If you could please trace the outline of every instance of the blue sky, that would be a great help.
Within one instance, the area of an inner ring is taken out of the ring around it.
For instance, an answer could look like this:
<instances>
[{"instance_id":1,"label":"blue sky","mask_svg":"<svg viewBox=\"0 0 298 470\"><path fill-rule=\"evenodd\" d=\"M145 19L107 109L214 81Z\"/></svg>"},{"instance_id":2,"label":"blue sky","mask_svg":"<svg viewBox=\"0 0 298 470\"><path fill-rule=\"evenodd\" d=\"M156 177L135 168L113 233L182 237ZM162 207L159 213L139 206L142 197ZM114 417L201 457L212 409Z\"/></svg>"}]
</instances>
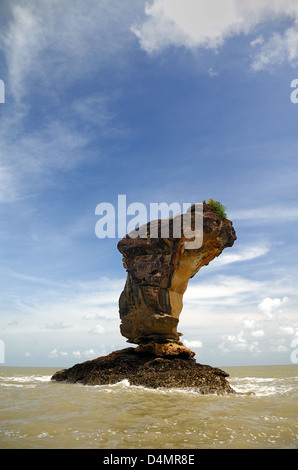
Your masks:
<instances>
[{"instance_id":1,"label":"blue sky","mask_svg":"<svg viewBox=\"0 0 298 470\"><path fill-rule=\"evenodd\" d=\"M148 208L151 202L191 203L212 197L224 204L237 232L237 242L191 280L185 296L179 327L184 343L196 351L197 361L217 366L290 363L293 345L298 338L297 298L297 253L298 105L291 101L291 82L298 77L298 6L289 1L250 1L232 0L222 1L176 0L96 0L78 1L54 0L4 1L0 5L0 79L5 83L5 102L0 105L0 337L5 345L5 365L65 367L128 346L119 329L118 301L126 277L116 239L98 239L95 234L95 207L102 202L110 202L117 208L118 195L126 195L127 203L140 202Z\"/></svg>"}]
</instances>

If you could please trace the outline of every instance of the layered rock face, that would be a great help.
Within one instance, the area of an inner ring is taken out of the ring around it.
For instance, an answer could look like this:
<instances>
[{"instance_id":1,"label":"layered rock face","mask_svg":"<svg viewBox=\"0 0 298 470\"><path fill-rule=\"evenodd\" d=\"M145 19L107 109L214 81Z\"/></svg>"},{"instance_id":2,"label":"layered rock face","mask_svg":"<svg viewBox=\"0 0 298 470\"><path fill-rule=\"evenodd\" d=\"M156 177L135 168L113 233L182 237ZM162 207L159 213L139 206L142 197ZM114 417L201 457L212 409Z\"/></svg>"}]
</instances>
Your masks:
<instances>
[{"instance_id":1,"label":"layered rock face","mask_svg":"<svg viewBox=\"0 0 298 470\"><path fill-rule=\"evenodd\" d=\"M236 239L235 231L230 220L221 218L218 214L209 210L208 205L204 204L203 211L200 217L204 217L201 225L203 232L202 245L195 249L182 232L180 238L174 238L173 234L175 222L173 218L169 221L169 237L165 238L160 236L161 220L149 222L145 230L141 228L142 233L153 233L155 226L159 227L159 236L155 238L132 238L128 235L118 243L118 248L123 256L123 264L127 271L127 278L125 286L119 300L119 306L121 323L120 327L122 335L127 338L128 342L143 345L147 343L177 343L181 345L179 339L182 334L176 331L183 305L183 295L187 288L189 280L205 265L221 254L224 248L231 247ZM190 227L186 226L184 232L188 232L187 228L195 227L196 206L191 206L188 220ZM183 227L183 216L179 226Z\"/></svg>"},{"instance_id":2,"label":"layered rock face","mask_svg":"<svg viewBox=\"0 0 298 470\"><path fill-rule=\"evenodd\" d=\"M69 369L56 372L53 376L52 380L93 385L98 384L113 384L127 378L132 385L142 385L148 387L190 387L203 394L210 393L224 394L235 393L226 379L227 373L217 368L197 363L194 358L195 353L184 346L180 339L181 334L176 330L183 305L183 295L187 288L189 280L204 266L208 264L226 248L234 244L236 236L232 223L215 212L205 203L199 217L195 205L190 208L186 217L180 215L167 221L157 220L149 223L139 229L143 237L135 237L136 233L126 235L117 245L123 256L123 264L127 271L127 280L119 301L119 308L121 323L120 328L122 335L126 337L129 343L138 344L135 348L131 347L76 365ZM184 231L177 236L177 219ZM168 235L164 236L163 228L166 224L169 230Z\"/></svg>"}]
</instances>

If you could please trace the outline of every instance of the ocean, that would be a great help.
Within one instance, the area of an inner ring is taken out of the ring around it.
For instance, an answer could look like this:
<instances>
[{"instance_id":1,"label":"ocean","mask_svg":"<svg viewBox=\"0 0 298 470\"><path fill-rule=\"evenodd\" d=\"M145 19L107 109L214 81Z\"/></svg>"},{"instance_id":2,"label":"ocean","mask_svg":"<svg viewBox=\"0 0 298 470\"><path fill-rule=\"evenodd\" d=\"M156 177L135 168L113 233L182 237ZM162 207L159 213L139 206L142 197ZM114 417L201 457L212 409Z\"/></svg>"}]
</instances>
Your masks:
<instances>
[{"instance_id":1,"label":"ocean","mask_svg":"<svg viewBox=\"0 0 298 470\"><path fill-rule=\"evenodd\" d=\"M151 389L133 386L126 380L114 385L88 386L50 381L51 376L58 369L0 366L0 448L7 449L191 449L296 449L298 441L298 364L284 366L222 367L231 376L227 379L238 394L222 396L197 394L194 390L174 389Z\"/></svg>"}]
</instances>

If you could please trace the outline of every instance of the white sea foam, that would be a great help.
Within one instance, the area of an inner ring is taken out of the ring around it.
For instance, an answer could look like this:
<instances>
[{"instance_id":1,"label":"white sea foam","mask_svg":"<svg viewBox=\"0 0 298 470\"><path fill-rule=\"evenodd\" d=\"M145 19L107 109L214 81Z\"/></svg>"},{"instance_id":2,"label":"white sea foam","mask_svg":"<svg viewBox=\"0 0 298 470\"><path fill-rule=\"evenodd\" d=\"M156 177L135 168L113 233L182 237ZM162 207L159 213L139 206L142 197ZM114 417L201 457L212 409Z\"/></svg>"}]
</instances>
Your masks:
<instances>
[{"instance_id":1,"label":"white sea foam","mask_svg":"<svg viewBox=\"0 0 298 470\"><path fill-rule=\"evenodd\" d=\"M194 396L198 397L200 395L195 387L193 388L175 388L177 387L170 388L166 387L164 388L160 387L154 388L148 387L141 385L133 385L126 379L121 381L114 384L100 385L94 385L86 386L92 389L98 389L106 393L111 393L116 394L121 391L129 393L139 394L158 395L177 395ZM208 395L213 396L213 393ZM86 387L84 384L82 387Z\"/></svg>"},{"instance_id":2,"label":"white sea foam","mask_svg":"<svg viewBox=\"0 0 298 470\"><path fill-rule=\"evenodd\" d=\"M51 376L40 376L32 375L30 376L0 376L0 386L3 387L8 387L21 388L26 386L26 388L33 388L37 385L43 383L50 382L51 378Z\"/></svg>"},{"instance_id":3,"label":"white sea foam","mask_svg":"<svg viewBox=\"0 0 298 470\"><path fill-rule=\"evenodd\" d=\"M297 385L298 377L292 377L289 383L289 378L285 379L272 377L258 377L249 376L245 377L236 377L227 379L231 386L238 394L243 394L259 396L266 396L291 392L296 384ZM107 392L112 392L116 393L120 390L135 391L164 394L197 394L196 389L186 388L160 388L154 389L142 386L131 385L127 378L115 384L94 386L89 386L92 388L98 388ZM18 376L0 376L0 386L4 387L23 388L21 387L33 388L40 384L51 382L51 375L30 375L26 376L22 375Z\"/></svg>"},{"instance_id":4,"label":"white sea foam","mask_svg":"<svg viewBox=\"0 0 298 470\"><path fill-rule=\"evenodd\" d=\"M120 386L123 387L130 387L131 384L130 383L128 379L123 379L123 380L118 382L115 384L111 384L111 387L116 387L114 386L118 387Z\"/></svg>"},{"instance_id":5,"label":"white sea foam","mask_svg":"<svg viewBox=\"0 0 298 470\"><path fill-rule=\"evenodd\" d=\"M238 393L249 393L253 392L255 396L267 396L271 395L284 394L292 391L294 387L294 381L297 380L294 376L290 382L289 379L277 378L248 377L243 377L241 378L237 377L230 380L230 383L233 389Z\"/></svg>"},{"instance_id":6,"label":"white sea foam","mask_svg":"<svg viewBox=\"0 0 298 470\"><path fill-rule=\"evenodd\" d=\"M254 395L257 396L263 396L287 393L293 390L293 384L286 380L274 378L267 378L249 377L237 378L238 377L229 380L230 385L238 394L250 396ZM179 394L184 395L194 395L199 396L198 391L194 388L152 388L139 385L131 385L127 378L117 383L108 385L90 386L92 388L98 388L108 393L117 393L121 390L126 390L129 392L136 392L152 394L173 395Z\"/></svg>"}]
</instances>

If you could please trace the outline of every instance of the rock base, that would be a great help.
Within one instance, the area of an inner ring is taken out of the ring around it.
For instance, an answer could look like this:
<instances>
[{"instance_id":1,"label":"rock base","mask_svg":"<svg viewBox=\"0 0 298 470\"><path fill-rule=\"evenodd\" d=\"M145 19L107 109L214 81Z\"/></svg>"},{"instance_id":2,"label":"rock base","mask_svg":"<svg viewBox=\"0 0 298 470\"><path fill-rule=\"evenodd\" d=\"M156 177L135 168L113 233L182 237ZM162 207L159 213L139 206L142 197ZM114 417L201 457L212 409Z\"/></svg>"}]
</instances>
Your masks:
<instances>
[{"instance_id":1,"label":"rock base","mask_svg":"<svg viewBox=\"0 0 298 470\"><path fill-rule=\"evenodd\" d=\"M191 351L184 348L180 351L173 346L163 356L159 347L143 347L138 349L132 347L112 352L108 355L78 364L70 368L59 371L52 376L52 380L73 383L81 383L87 385L99 385L114 384L123 380L127 379L131 385L143 386L151 388L191 388L202 394L226 394L235 393L226 379L230 375L222 370L206 365L198 364L192 356ZM173 355L173 347L175 351Z\"/></svg>"}]
</instances>

